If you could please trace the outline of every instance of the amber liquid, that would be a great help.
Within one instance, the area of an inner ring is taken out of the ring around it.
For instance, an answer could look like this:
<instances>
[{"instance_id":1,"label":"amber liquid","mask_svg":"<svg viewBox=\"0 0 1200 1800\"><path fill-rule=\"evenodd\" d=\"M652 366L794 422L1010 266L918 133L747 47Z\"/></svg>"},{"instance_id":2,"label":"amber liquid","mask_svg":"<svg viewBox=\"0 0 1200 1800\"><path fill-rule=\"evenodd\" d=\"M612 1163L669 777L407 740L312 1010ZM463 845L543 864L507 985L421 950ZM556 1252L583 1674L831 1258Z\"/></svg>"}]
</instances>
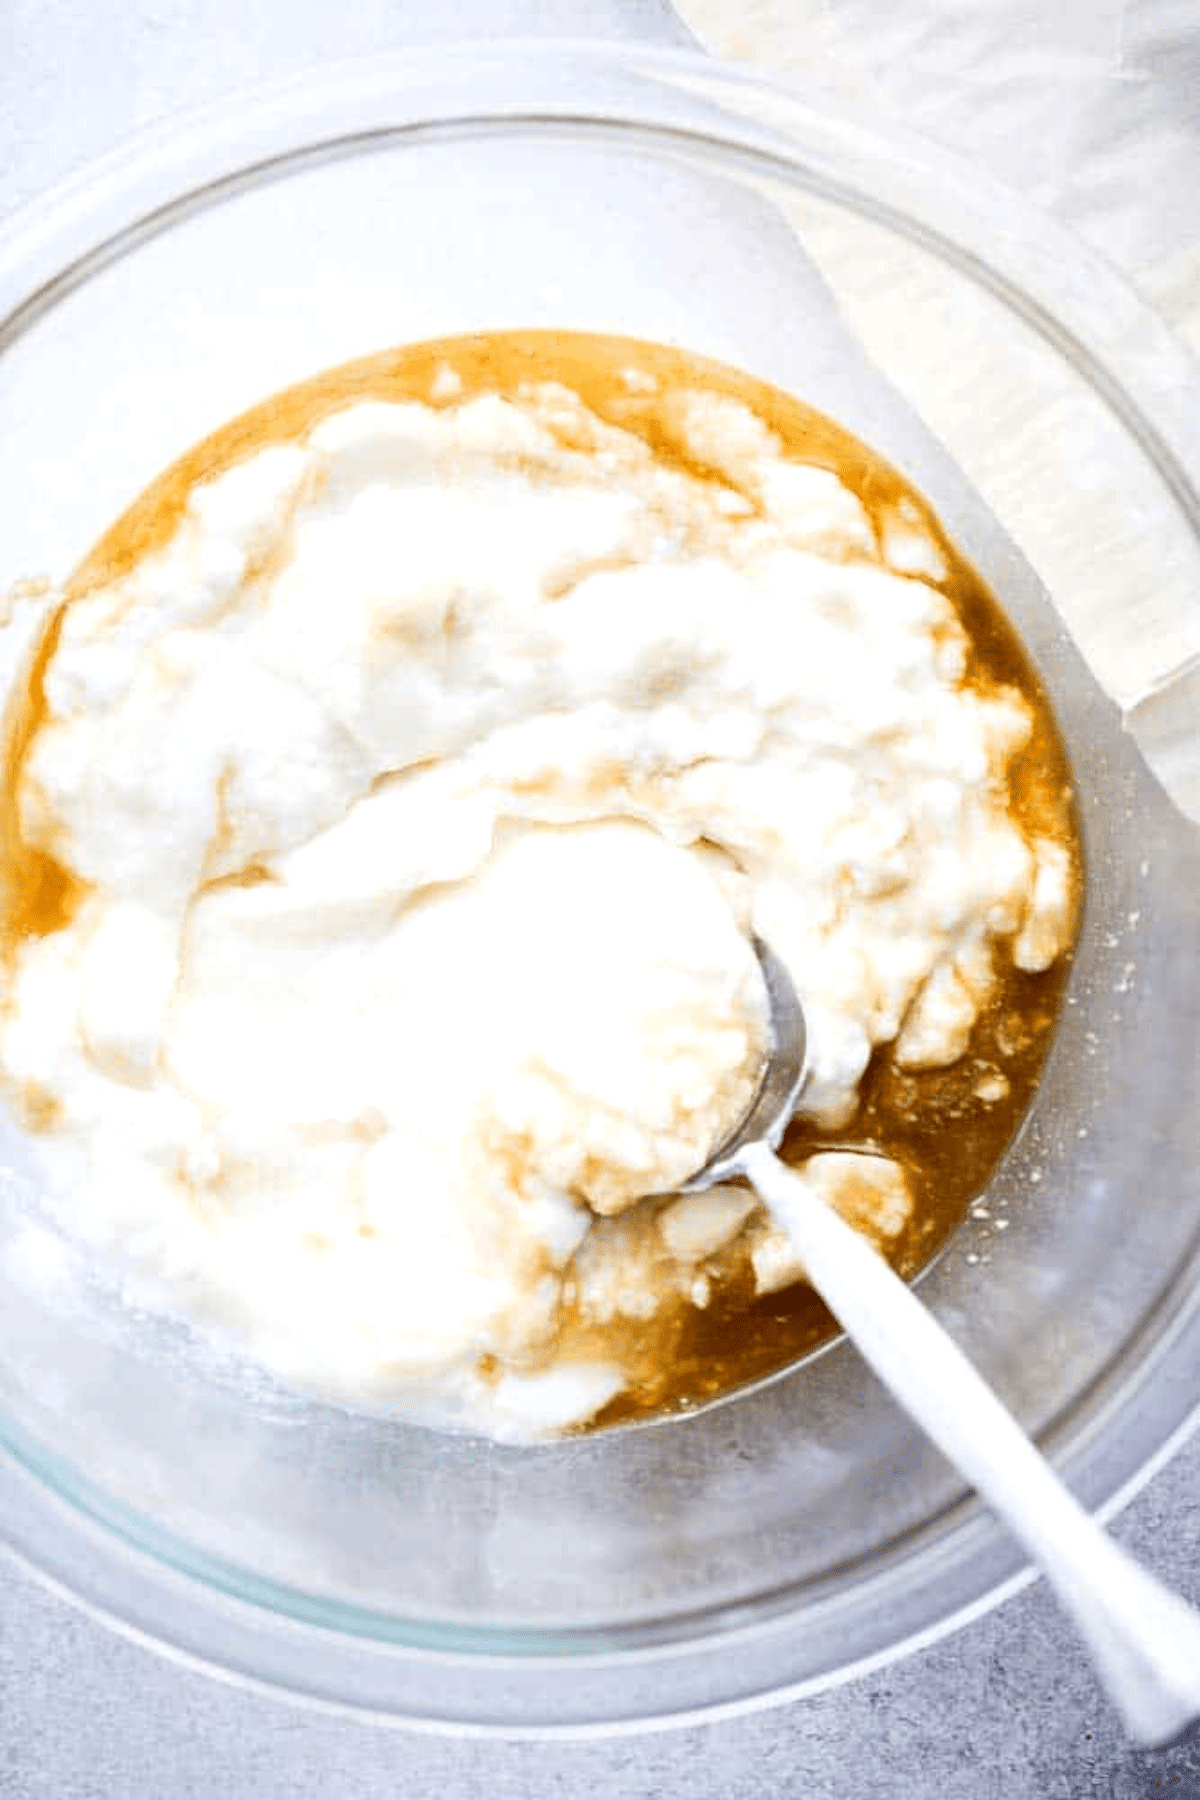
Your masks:
<instances>
[{"instance_id":1,"label":"amber liquid","mask_svg":"<svg viewBox=\"0 0 1200 1800\"><path fill-rule=\"evenodd\" d=\"M298 438L321 418L358 400L417 400L439 407L485 392L516 397L528 383L557 381L574 390L602 419L641 435L660 458L706 480L715 477L683 451L669 421L671 390L703 388L743 401L778 434L788 455L834 471L878 524L900 502L912 506L941 551L948 573L941 585L959 614L972 646L966 681L980 690L1019 689L1035 720L1030 742L1009 766L1012 812L1026 828L1070 844L1077 871L1082 865L1069 764L1049 704L1000 605L945 538L925 502L893 469L833 421L739 370L665 346L581 333L527 331L460 337L387 351L318 375L263 402L202 441L152 483L91 551L68 586L63 609L89 589L118 577L170 537L193 487L265 446ZM904 1165L915 1201L912 1219L892 1249L895 1265L912 1275L940 1248L988 1182L1030 1103L1049 1048L1070 958L1064 957L1042 975L1007 968L963 1058L949 1069L916 1073L899 1070L886 1047L877 1052L862 1083L859 1112L836 1142L880 1149ZM684 1301L665 1306L649 1324L621 1322L602 1331L585 1325L565 1302L557 1340L546 1359L617 1355L628 1371L628 1385L588 1429L694 1407L791 1364L836 1331L832 1316L806 1284L756 1298L749 1260L735 1252L716 1259L710 1303L703 1309ZM22 761L46 713L41 681L61 627L62 608L52 618L8 718L0 845L4 860L3 927L10 956L20 939L61 929L79 902L78 884L50 855L24 842L16 797ZM798 1121L784 1140L783 1157L796 1163L829 1139ZM14 1097L33 1129L54 1123L34 1093ZM1003 1098L984 1099L990 1078Z\"/></svg>"}]
</instances>

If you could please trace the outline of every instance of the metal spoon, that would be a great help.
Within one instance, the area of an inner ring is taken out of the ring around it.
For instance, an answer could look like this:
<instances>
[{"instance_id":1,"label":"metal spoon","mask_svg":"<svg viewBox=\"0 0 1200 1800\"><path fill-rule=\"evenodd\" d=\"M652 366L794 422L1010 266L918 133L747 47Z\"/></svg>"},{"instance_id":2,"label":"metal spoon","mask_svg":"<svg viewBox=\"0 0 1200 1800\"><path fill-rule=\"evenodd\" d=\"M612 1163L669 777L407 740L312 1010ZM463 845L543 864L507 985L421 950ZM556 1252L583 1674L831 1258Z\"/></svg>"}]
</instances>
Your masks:
<instances>
[{"instance_id":1,"label":"metal spoon","mask_svg":"<svg viewBox=\"0 0 1200 1800\"><path fill-rule=\"evenodd\" d=\"M869 1364L930 1438L996 1512L1052 1584L1091 1654L1099 1677L1134 1738L1149 1747L1169 1744L1200 1716L1200 1614L1121 1551L1060 1482L1017 1423L954 1343L868 1241L819 1200L775 1155L807 1077L804 1016L787 971L765 943L755 940L771 1007L772 1049L757 1095L740 1126L682 1191L691 1193L740 1176L749 1180L803 1261L810 1283L826 1302Z\"/></svg>"}]
</instances>

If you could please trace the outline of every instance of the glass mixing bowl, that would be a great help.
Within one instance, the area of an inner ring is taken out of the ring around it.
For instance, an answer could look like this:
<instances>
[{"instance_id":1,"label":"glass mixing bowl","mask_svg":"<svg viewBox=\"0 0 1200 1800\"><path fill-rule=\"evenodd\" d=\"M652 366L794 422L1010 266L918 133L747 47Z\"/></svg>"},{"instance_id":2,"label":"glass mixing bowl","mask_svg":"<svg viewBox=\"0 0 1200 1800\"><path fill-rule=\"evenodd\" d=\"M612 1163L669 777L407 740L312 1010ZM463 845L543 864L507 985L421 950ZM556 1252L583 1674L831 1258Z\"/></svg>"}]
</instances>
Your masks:
<instances>
[{"instance_id":1,"label":"glass mixing bowl","mask_svg":"<svg viewBox=\"0 0 1200 1800\"><path fill-rule=\"evenodd\" d=\"M1113 1501L1184 1431L1200 1396L1200 1188L1195 1101L1200 835L1166 799L1076 646L1077 637L1107 685L1128 694L1161 673L1171 633L1192 628L1200 585L1196 447L1188 442L1190 365L1140 303L1078 245L952 161L692 56L623 47L512 44L383 60L173 126L43 202L0 241L0 582L66 571L147 480L193 441L261 397L320 368L404 341L500 326L565 326L677 342L789 387L867 437L923 488L1019 625L1058 711L1076 769L1089 872L1086 918L1057 1039L1034 1109L980 1207L920 1283L922 1295L1089 1504ZM582 1730L738 1706L840 1679L972 1614L1020 1578L1023 1558L842 1342L724 1405L668 1423L520 1450L440 1434L306 1400L122 1295L60 1239L39 1206L36 1166L15 1127L3 1126L0 1239L0 1510L7 1539L34 1567L125 1627L214 1667L328 1703L464 1729Z\"/></svg>"}]
</instances>

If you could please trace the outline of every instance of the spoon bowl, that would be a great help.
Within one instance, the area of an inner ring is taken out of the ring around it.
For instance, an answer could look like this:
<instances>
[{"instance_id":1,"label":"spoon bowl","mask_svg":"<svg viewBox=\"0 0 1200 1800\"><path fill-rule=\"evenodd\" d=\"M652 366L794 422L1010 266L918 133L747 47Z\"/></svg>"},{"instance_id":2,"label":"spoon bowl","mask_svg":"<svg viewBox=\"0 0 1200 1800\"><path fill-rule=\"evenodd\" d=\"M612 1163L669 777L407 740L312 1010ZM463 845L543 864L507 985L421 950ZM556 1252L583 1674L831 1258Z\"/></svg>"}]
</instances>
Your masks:
<instances>
[{"instance_id":1,"label":"spoon bowl","mask_svg":"<svg viewBox=\"0 0 1200 1800\"><path fill-rule=\"evenodd\" d=\"M776 1151L796 1108L807 1077L807 1033L804 1014L786 966L765 941L755 935L753 945L761 967L769 1003L771 1050L749 1108L734 1132L716 1150L705 1165L680 1188L681 1193L697 1193L740 1174L741 1151L754 1144L764 1143Z\"/></svg>"}]
</instances>

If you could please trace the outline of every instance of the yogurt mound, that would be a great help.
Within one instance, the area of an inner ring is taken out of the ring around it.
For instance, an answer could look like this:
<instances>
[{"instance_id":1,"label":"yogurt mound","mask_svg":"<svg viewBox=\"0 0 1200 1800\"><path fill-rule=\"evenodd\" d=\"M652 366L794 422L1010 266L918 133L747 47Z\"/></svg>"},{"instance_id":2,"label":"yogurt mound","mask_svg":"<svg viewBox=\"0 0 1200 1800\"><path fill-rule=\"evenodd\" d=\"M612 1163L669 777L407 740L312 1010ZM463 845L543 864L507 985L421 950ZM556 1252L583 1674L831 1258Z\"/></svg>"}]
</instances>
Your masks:
<instances>
[{"instance_id":1,"label":"yogurt mound","mask_svg":"<svg viewBox=\"0 0 1200 1800\"><path fill-rule=\"evenodd\" d=\"M741 1120L767 1055L766 1000L751 935L767 939L789 967L807 1015L812 1071L802 1110L830 1132L851 1119L872 1050L888 1043L907 1069L952 1064L1007 966L1048 968L1071 936L1072 866L1060 843L1025 836L1010 808L1007 769L1032 729L1021 695L970 678L968 641L912 521L884 536L836 475L789 457L753 411L725 397L681 390L665 410L677 456L603 420L561 385L443 404L359 402L195 487L166 545L62 606L42 678L45 712L14 773L21 839L68 872L80 897L66 924L16 945L0 1029L0 1074L9 1092L34 1097L46 1163L71 1225L299 1384L507 1438L539 1437L585 1421L622 1389L621 1331L669 1306L708 1304L714 1271L742 1255L765 1292L802 1273L740 1186L663 1202ZM815 1160L810 1179L881 1243L896 1238L911 1206L900 1167L837 1155ZM565 1313L593 1331L588 1354L559 1350Z\"/></svg>"}]
</instances>

